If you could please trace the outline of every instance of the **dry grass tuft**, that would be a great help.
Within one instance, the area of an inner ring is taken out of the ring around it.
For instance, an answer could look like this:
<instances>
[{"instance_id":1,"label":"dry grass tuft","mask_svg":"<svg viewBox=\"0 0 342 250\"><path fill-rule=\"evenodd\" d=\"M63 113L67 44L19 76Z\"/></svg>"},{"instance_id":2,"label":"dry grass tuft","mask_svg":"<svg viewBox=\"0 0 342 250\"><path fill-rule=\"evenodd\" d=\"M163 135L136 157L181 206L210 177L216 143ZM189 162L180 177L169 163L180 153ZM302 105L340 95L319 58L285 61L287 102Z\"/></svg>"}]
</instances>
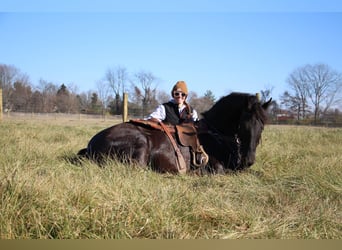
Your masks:
<instances>
[{"instance_id":1,"label":"dry grass tuft","mask_svg":"<svg viewBox=\"0 0 342 250\"><path fill-rule=\"evenodd\" d=\"M147 169L135 168L110 161L105 169L85 160L81 167L68 161L80 149L85 146L90 138L99 130L110 125L110 122L90 123L75 122L6 120L0 123L0 145L1 149L0 168L0 238L5 239L17 239L21 238L40 239L56 238L61 239L97 238L106 239L148 238L153 239L234 239L240 238L287 239L342 239L341 193L342 187L341 161L342 129L300 127L268 126L264 132L262 144L258 148L256 164L246 172L224 176L208 176L202 177L161 175Z\"/></svg>"}]
</instances>

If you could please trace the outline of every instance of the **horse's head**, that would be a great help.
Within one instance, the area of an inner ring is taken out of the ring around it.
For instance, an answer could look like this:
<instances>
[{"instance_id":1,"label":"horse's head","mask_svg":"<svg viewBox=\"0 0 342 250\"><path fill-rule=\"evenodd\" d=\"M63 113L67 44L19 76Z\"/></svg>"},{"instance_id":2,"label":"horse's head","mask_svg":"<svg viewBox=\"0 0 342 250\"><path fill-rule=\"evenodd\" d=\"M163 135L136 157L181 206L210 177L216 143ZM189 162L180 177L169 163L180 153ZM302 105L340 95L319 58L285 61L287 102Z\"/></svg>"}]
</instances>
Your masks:
<instances>
[{"instance_id":1,"label":"horse's head","mask_svg":"<svg viewBox=\"0 0 342 250\"><path fill-rule=\"evenodd\" d=\"M266 111L270 104L272 99L271 99L263 104L258 100L257 96L245 93L231 93L217 101L211 109L202 114L207 123L214 132L214 133L225 138L228 142L224 157L231 159L235 159L224 163L226 168L237 169L243 169L252 165L255 161L256 148L259 143L264 126L267 119L267 113Z\"/></svg>"},{"instance_id":2,"label":"horse's head","mask_svg":"<svg viewBox=\"0 0 342 250\"><path fill-rule=\"evenodd\" d=\"M266 111L269 106L271 102L272 98L268 101L262 104L253 96L250 97L252 98L248 98L247 108L241 113L239 125L237 134L239 139L240 144L241 164L239 168L242 169L249 167L255 162L256 149L260 141L262 132L264 128L264 125L267 119Z\"/></svg>"}]
</instances>

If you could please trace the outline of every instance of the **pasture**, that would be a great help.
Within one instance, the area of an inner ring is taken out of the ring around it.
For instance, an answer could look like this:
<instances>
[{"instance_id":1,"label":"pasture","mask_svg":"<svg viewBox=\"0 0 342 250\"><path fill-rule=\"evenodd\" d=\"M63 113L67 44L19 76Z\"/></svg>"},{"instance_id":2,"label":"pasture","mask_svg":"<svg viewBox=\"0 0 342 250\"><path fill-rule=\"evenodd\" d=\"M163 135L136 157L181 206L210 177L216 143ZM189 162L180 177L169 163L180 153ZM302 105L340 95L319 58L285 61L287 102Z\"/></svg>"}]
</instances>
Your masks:
<instances>
[{"instance_id":1,"label":"pasture","mask_svg":"<svg viewBox=\"0 0 342 250\"><path fill-rule=\"evenodd\" d=\"M109 161L106 168L101 168L89 161L84 161L81 167L73 164L68 160L83 147L96 132L113 124L113 120L41 119L14 119L6 116L0 124L0 239L9 239L178 239L342 239L342 128L303 127L267 125L258 148L256 162L249 170L236 174L209 176L186 176L159 174L147 169L122 165L114 161Z\"/></svg>"}]
</instances>

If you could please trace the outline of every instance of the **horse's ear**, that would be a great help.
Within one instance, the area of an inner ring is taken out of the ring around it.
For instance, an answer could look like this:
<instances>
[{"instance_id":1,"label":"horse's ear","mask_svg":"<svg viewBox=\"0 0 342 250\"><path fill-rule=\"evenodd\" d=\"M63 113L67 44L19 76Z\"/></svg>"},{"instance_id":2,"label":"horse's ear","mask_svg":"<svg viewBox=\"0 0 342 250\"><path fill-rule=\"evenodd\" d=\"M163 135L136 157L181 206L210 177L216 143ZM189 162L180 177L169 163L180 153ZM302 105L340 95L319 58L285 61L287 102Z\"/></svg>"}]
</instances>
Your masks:
<instances>
[{"instance_id":1,"label":"horse's ear","mask_svg":"<svg viewBox=\"0 0 342 250\"><path fill-rule=\"evenodd\" d=\"M268 101L262 104L262 108L265 110L267 110L272 101L272 99L271 97Z\"/></svg>"}]
</instances>

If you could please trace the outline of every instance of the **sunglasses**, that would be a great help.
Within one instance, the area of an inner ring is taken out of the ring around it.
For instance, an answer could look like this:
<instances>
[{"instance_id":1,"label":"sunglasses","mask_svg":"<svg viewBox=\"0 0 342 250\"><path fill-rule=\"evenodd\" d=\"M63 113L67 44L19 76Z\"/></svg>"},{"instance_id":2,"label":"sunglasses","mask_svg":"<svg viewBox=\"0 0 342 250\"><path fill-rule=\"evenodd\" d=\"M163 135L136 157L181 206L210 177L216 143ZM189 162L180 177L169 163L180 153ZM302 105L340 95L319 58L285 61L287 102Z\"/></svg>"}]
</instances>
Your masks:
<instances>
[{"instance_id":1,"label":"sunglasses","mask_svg":"<svg viewBox=\"0 0 342 250\"><path fill-rule=\"evenodd\" d=\"M185 93L179 92L174 92L174 96L178 97L178 96L182 95L180 96L184 97L187 95Z\"/></svg>"}]
</instances>

